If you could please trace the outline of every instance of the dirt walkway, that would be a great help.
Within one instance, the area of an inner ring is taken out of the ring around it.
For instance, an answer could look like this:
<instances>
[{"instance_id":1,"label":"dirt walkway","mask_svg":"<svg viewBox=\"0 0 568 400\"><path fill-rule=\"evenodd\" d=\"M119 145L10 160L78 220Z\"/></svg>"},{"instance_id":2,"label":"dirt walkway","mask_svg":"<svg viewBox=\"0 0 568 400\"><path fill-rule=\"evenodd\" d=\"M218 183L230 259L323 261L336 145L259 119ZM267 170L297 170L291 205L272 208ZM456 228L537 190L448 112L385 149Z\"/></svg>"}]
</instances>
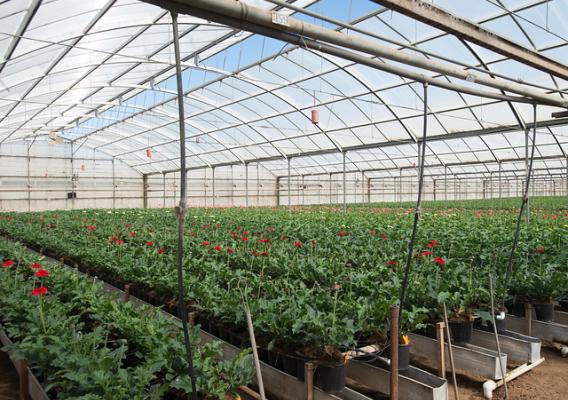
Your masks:
<instances>
[{"instance_id":1,"label":"dirt walkway","mask_svg":"<svg viewBox=\"0 0 568 400\"><path fill-rule=\"evenodd\" d=\"M568 399L568 359L563 358L555 351L543 349L542 356L546 359L545 362L526 374L508 383L509 395L509 399L520 400L555 400ZM474 383L461 380L458 377L460 400L479 400L484 399L482 391L482 383ZM494 399L504 399L504 388L499 388L494 395ZM450 387L449 399L454 399L453 388Z\"/></svg>"},{"instance_id":2,"label":"dirt walkway","mask_svg":"<svg viewBox=\"0 0 568 400\"><path fill-rule=\"evenodd\" d=\"M17 374L10 360L6 354L0 351L0 400L18 400L19 387L18 378Z\"/></svg>"}]
</instances>

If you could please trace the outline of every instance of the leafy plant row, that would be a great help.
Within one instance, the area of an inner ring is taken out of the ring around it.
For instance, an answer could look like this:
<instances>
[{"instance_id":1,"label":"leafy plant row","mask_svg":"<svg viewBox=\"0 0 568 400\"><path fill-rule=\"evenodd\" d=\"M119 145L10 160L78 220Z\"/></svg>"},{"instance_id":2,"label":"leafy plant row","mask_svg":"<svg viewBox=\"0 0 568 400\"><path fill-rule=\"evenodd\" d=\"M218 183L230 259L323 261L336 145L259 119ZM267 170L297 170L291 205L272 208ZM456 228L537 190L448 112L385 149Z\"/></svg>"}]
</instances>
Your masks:
<instances>
[{"instance_id":1,"label":"leafy plant row","mask_svg":"<svg viewBox=\"0 0 568 400\"><path fill-rule=\"evenodd\" d=\"M318 208L289 213L279 209L255 209L191 210L185 239L189 254L185 262L187 296L203 315L236 328L244 328L243 302L247 302L253 314L255 327L262 342L320 357L327 356L337 357L344 350L364 340L381 340L388 331L388 309L398 298L410 231L411 211L368 207L343 214ZM509 304L522 295L523 300L550 301L564 296L568 286L568 222L565 214L552 211L533 212L532 223L522 228L519 250L514 256L514 271L510 282L504 283L504 271L509 255L516 215L516 210L450 210L423 212L408 294L408 303L402 321L404 332L420 328L424 322L439 320L440 303L445 302L455 318L471 317L476 309L487 309L489 273L496 278L498 299L506 293ZM7 214L0 217L0 230L4 233L75 259L94 268L108 279L137 284L163 299L175 300L175 216L170 210L83 211Z\"/></svg>"},{"instance_id":2,"label":"leafy plant row","mask_svg":"<svg viewBox=\"0 0 568 400\"><path fill-rule=\"evenodd\" d=\"M0 245L0 323L15 344L2 349L10 351L18 358L26 360L52 398L67 399L137 399L186 398L191 391L191 383L188 377L180 324L174 319L165 317L155 308L124 303L104 294L100 283L55 264L45 262L28 252L25 247L1 240ZM221 342L200 343L197 329L191 329L191 340L194 347L194 364L198 373L198 390L203 399L223 399L235 389L250 382L253 371L249 351L243 350L232 360L223 362Z\"/></svg>"}]
</instances>

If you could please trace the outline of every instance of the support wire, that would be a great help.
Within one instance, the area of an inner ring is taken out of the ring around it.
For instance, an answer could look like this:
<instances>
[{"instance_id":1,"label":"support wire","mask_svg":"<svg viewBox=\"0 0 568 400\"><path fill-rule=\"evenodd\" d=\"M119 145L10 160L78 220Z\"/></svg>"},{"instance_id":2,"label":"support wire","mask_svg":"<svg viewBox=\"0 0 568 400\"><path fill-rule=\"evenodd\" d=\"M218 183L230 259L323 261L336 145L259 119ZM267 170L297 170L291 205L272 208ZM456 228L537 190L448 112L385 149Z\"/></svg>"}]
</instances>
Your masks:
<instances>
[{"instance_id":1,"label":"support wire","mask_svg":"<svg viewBox=\"0 0 568 400\"><path fill-rule=\"evenodd\" d=\"M185 305L183 279L184 234L187 208L186 201L187 191L186 146L186 141L184 119L184 109L182 79L182 75L180 63L180 58L179 35L177 21L177 13L171 12L174 41L174 47L176 63L176 70L180 136L180 156L181 160L180 171L180 183L181 191L179 205L177 208L178 230L177 256L178 294L178 312L182 323L188 370L190 376L192 389L192 400L198 400L197 393L196 380L189 334L187 309Z\"/></svg>"}]
</instances>

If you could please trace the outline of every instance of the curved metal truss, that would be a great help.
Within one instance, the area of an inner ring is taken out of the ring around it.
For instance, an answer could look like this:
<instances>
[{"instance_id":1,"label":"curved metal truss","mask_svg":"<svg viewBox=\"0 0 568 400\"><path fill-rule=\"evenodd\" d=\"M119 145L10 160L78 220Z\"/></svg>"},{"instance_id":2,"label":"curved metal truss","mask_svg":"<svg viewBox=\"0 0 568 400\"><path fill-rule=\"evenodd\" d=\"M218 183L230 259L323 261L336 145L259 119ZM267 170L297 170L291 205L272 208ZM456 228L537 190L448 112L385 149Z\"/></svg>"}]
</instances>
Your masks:
<instances>
[{"instance_id":1,"label":"curved metal truss","mask_svg":"<svg viewBox=\"0 0 568 400\"><path fill-rule=\"evenodd\" d=\"M346 172L360 172L365 177L396 177L414 168L423 107L419 83L301 46L295 46L189 16L180 16L179 20L186 116L188 167L193 169L238 164L260 163L277 176L286 176L289 158L295 175L305 176L343 172L342 154L346 154ZM166 11L146 3L121 0L71 1L14 0L0 3L0 144L33 138L43 140L56 136L118 158L144 175L179 170L178 125L175 89L171 18ZM342 32L359 36L426 59L436 59L451 66L511 80L564 99L568 93L567 82L390 10L370 0L298 0L291 2L297 9L282 9L269 1L246 0L253 5L286 13ZM532 105L487 98L431 87L429 105L429 138L426 161L431 177L441 173L492 175L496 170L513 174L523 169L525 130L532 121ZM566 9L559 0L457 2L446 0L435 2L462 17L552 59L566 60L568 32ZM561 168L568 151L568 121L551 119L552 106L538 106L538 167L551 173ZM300 8L343 22L340 26L295 12ZM453 83L457 79L415 68L421 74ZM321 122L313 124L309 115L316 108ZM489 88L496 95L508 94ZM149 159L146 149L153 149Z\"/></svg>"}]
</instances>

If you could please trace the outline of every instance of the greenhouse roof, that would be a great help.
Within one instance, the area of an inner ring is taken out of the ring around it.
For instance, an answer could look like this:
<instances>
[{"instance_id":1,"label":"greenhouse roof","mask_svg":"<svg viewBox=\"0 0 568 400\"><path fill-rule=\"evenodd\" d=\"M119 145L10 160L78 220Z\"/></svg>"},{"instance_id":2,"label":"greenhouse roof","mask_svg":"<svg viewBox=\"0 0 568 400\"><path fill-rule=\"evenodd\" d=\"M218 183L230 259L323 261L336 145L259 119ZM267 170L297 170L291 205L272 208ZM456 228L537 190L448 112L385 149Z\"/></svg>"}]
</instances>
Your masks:
<instances>
[{"instance_id":1,"label":"greenhouse roof","mask_svg":"<svg viewBox=\"0 0 568 400\"><path fill-rule=\"evenodd\" d=\"M342 152L346 151L346 171L360 171L373 176L396 176L415 167L423 120L423 84L334 56L187 15L179 17L189 169L259 162L277 176L286 176L289 159L295 176L343 172ZM25 140L56 141L57 137L114 156L146 175L179 169L178 114L171 15L165 10L145 2L130 0L13 0L0 2L0 144ZM317 25L367 39L404 52L470 71L490 70L493 77L547 93L560 99L567 98L568 81L524 64L386 8L371 0L295 0L294 5L373 33L373 37L261 0L246 0L247 4L274 10ZM494 173L501 166L502 170L524 172L525 131L533 126L533 105L481 97L432 86L428 88L428 142L425 162L432 177L446 170L468 174ZM568 0L482 0L474 2L439 0L434 4L558 62L568 59ZM536 109L538 125L535 168L552 171L560 169L568 151L568 120L553 119L551 113L563 109L541 104ZM406 67L427 76L482 89L500 96L508 93L414 67ZM320 122L313 124L310 115L313 108L318 109Z\"/></svg>"}]
</instances>

